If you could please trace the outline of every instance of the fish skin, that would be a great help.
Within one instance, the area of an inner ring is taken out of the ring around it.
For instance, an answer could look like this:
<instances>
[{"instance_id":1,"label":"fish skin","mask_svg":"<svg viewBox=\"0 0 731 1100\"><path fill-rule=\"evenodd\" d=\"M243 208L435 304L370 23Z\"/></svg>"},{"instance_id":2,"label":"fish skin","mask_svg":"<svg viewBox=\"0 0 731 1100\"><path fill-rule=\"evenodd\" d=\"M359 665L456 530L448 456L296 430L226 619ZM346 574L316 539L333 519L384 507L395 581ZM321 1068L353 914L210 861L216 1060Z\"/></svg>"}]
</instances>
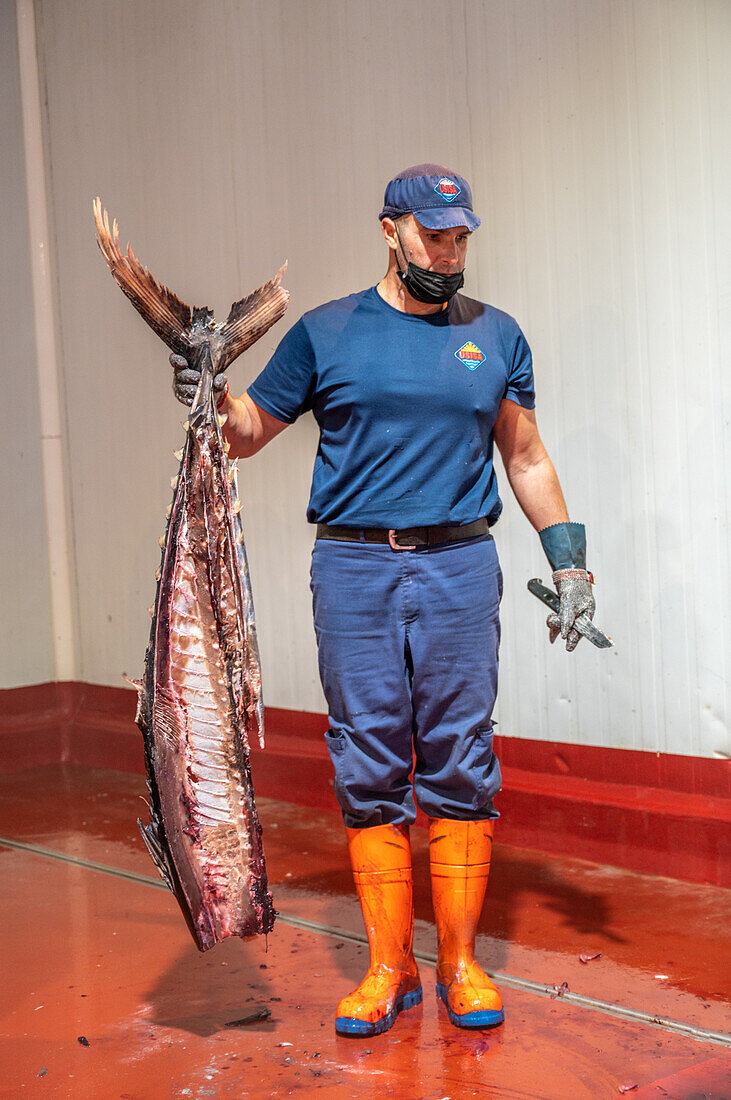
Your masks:
<instances>
[{"instance_id":1,"label":"fish skin","mask_svg":"<svg viewBox=\"0 0 731 1100\"><path fill-rule=\"evenodd\" d=\"M213 378L283 315L289 296L281 286L283 267L274 279L232 306L226 322L217 325L209 309L187 307L138 263L128 244L126 256L119 249L116 221L111 232L99 199L93 204L98 244L116 281L138 311L170 348L198 362L202 376L185 425L186 437L166 528L143 679L138 683L137 722L144 740L151 819L138 822L143 840L160 875L176 897L197 946L202 952L226 937L265 934L273 928L275 913L267 880L261 828L256 810L249 760L249 736L256 735L263 746L263 713L260 664L242 525L235 463L229 463L213 392Z\"/></svg>"}]
</instances>

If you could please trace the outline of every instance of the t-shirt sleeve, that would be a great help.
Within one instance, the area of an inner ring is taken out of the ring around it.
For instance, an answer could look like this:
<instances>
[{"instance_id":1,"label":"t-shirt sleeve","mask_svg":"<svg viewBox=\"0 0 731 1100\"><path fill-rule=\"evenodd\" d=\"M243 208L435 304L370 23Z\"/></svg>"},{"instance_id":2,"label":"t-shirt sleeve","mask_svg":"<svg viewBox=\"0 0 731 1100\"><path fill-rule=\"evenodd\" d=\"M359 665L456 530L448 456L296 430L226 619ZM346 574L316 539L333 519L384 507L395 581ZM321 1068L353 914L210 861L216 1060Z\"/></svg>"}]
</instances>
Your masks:
<instances>
[{"instance_id":1,"label":"t-shirt sleeve","mask_svg":"<svg viewBox=\"0 0 731 1100\"><path fill-rule=\"evenodd\" d=\"M315 371L315 356L305 323L300 319L282 339L270 360L252 384L248 387L247 392L254 402L275 418L291 424L305 411L310 408Z\"/></svg>"},{"instance_id":2,"label":"t-shirt sleeve","mask_svg":"<svg viewBox=\"0 0 731 1100\"><path fill-rule=\"evenodd\" d=\"M504 398L512 401L527 409L535 409L535 392L531 350L521 330L516 323L512 341L508 345L509 349L508 358L508 379Z\"/></svg>"}]
</instances>

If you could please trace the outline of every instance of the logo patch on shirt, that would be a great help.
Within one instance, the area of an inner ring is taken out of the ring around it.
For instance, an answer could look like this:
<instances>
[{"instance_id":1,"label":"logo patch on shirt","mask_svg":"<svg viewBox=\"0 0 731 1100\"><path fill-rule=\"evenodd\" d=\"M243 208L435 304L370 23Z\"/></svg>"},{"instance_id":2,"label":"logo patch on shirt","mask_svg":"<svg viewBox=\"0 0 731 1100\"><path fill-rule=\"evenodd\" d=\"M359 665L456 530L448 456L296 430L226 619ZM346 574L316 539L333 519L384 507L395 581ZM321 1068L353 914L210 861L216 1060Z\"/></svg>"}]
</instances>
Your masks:
<instances>
[{"instance_id":1,"label":"logo patch on shirt","mask_svg":"<svg viewBox=\"0 0 731 1100\"><path fill-rule=\"evenodd\" d=\"M475 370L479 364L485 360L486 356L478 346L472 342L468 341L454 353L456 358L467 366L471 370Z\"/></svg>"},{"instance_id":2,"label":"logo patch on shirt","mask_svg":"<svg viewBox=\"0 0 731 1100\"><path fill-rule=\"evenodd\" d=\"M448 202L454 201L461 194L461 189L456 182L446 177L442 177L433 190Z\"/></svg>"}]
</instances>

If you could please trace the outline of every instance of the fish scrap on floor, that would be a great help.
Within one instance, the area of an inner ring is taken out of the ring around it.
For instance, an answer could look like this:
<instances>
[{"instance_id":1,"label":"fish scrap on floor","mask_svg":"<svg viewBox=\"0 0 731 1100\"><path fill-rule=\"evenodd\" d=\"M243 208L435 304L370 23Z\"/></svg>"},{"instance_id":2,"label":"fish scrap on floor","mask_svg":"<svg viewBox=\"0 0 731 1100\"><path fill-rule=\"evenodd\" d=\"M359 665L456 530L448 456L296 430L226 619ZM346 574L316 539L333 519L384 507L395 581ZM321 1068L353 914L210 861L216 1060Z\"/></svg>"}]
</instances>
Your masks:
<instances>
[{"instance_id":1,"label":"fish scrap on floor","mask_svg":"<svg viewBox=\"0 0 731 1100\"><path fill-rule=\"evenodd\" d=\"M135 684L139 694L136 720L144 739L151 820L138 822L145 844L163 880L175 895L200 951L227 937L270 932L275 914L267 880L261 833L251 779L248 738L255 733L263 745L263 714L260 665L234 462L230 463L214 399L213 378L284 315L290 295L281 285L284 268L271 281L233 305L225 323L215 323L209 308L191 308L155 280L127 246L126 256L120 251L116 221L112 227L98 197L93 206L98 244L119 287L169 348L201 366L201 378L190 412L166 530L143 679Z\"/></svg>"}]
</instances>

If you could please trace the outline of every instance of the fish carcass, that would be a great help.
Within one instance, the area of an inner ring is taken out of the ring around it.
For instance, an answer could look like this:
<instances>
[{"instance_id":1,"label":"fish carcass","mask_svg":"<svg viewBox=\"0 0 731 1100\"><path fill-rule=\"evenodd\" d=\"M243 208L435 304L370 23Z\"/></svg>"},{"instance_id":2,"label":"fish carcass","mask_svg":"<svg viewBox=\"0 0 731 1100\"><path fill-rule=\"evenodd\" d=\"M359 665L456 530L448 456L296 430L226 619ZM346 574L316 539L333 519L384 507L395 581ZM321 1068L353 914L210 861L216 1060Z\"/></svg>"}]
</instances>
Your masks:
<instances>
[{"instance_id":1,"label":"fish carcass","mask_svg":"<svg viewBox=\"0 0 731 1100\"><path fill-rule=\"evenodd\" d=\"M215 323L210 309L189 307L152 277L128 248L125 256L120 249L116 221L110 231L108 215L97 198L94 208L98 244L119 287L169 348L201 366L201 379L190 411L185 440L165 534L144 675L138 686L137 723L143 733L150 804L150 822L138 822L145 844L163 880L174 893L200 951L224 938L270 932L274 921L273 901L268 889L260 825L254 799L249 760L249 735L263 736L260 668L234 461L230 465L214 400L213 377L268 330L285 312L289 296L281 285L284 267L275 278L233 306L224 324Z\"/></svg>"}]
</instances>

